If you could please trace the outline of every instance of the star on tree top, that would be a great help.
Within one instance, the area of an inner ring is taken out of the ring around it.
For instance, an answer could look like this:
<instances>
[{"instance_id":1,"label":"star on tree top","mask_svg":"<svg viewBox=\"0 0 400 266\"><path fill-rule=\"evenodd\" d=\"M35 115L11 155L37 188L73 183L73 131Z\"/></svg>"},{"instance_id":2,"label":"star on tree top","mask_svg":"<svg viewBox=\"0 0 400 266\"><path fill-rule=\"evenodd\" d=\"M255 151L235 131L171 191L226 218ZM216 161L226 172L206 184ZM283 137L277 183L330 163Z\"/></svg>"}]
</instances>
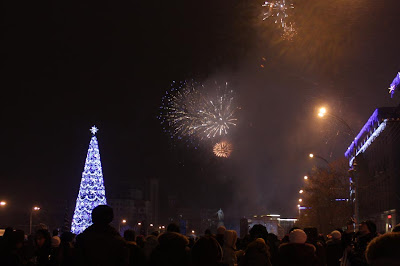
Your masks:
<instances>
[{"instance_id":1,"label":"star on tree top","mask_svg":"<svg viewBox=\"0 0 400 266\"><path fill-rule=\"evenodd\" d=\"M94 135L98 132L98 128L95 126L93 126L90 130L93 135Z\"/></svg>"}]
</instances>

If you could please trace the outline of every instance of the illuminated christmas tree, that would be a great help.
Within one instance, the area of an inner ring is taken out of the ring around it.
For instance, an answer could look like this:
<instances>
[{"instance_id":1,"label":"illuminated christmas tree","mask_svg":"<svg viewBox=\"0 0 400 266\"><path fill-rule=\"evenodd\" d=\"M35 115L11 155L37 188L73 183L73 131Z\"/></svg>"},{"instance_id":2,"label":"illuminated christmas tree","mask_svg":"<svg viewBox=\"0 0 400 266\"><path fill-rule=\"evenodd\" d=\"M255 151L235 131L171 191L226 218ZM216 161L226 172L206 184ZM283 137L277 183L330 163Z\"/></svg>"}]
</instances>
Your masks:
<instances>
[{"instance_id":1,"label":"illuminated christmas tree","mask_svg":"<svg viewBox=\"0 0 400 266\"><path fill-rule=\"evenodd\" d=\"M92 137L90 142L80 185L79 193L77 199L71 227L71 231L75 234L79 234L92 224L91 217L91 213L94 208L99 205L106 205L105 188L103 178L100 156L97 139L95 135L98 130L94 125L90 130L92 133Z\"/></svg>"}]
</instances>

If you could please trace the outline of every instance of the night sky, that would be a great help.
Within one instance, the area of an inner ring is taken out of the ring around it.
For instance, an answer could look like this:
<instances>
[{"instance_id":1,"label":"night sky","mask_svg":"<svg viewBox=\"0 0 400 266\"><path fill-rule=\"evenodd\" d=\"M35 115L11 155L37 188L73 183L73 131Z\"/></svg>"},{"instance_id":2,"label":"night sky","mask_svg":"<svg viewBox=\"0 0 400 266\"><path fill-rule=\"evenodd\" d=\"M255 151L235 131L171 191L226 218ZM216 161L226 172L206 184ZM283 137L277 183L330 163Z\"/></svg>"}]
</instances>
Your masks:
<instances>
[{"instance_id":1,"label":"night sky","mask_svg":"<svg viewBox=\"0 0 400 266\"><path fill-rule=\"evenodd\" d=\"M316 118L316 108L323 104L333 113L343 118L357 133L377 106L398 106L399 96L390 99L387 89L400 67L400 42L398 13L400 2L396 0L369 1L365 0L297 0L293 16L298 33L292 41L281 40L279 29L270 20L262 21L262 1L228 0L133 1L124 3L77 1L62 3L47 1L21 3L13 1L4 4L2 53L0 157L0 198L9 201L6 211L27 212L34 203L49 209L59 208L65 200L75 203L90 137L89 128L95 124L100 130L98 134L106 191L110 191L124 184L133 185L147 177L160 178L161 199L166 200L168 195L177 195L182 205L194 208L224 208L224 212L246 215L257 213L279 213L285 216L296 216L297 194L303 175L319 162L309 160L308 153L313 152L331 160L341 157L351 140L341 124ZM157 117L163 96L173 80L195 79L201 82L213 81L228 82L237 94L238 124L230 137L235 148L231 158L224 160L215 158L207 145L194 149L173 141L164 133Z\"/></svg>"}]
</instances>

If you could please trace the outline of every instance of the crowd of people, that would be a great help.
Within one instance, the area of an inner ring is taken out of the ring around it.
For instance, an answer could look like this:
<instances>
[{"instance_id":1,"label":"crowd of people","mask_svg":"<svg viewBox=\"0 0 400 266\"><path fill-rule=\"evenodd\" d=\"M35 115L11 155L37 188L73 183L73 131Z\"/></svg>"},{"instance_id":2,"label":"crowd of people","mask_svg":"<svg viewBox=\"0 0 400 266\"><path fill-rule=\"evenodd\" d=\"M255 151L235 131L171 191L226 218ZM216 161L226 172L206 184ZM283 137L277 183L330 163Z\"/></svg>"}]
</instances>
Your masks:
<instances>
[{"instance_id":1,"label":"crowd of people","mask_svg":"<svg viewBox=\"0 0 400 266\"><path fill-rule=\"evenodd\" d=\"M153 232L145 237L141 235L136 236L134 230L126 230L122 237L119 232L110 225L113 219L113 210L109 206L101 205L93 210L92 217L93 224L82 233L76 236L70 232L63 232L60 237L57 230L53 231L52 236L44 225L32 235L26 237L23 231L7 228L3 236L0 240L0 265L9 266L31 265L54 266L68 266L72 265L93 266L143 266L161 266L165 265L178 266L284 266L295 265L320 266L400 265L400 225L396 226L392 232L378 236L375 224L371 221L361 222L356 233L350 222L346 231L335 230L330 233L327 238L318 233L316 228L292 228L284 238L280 240L277 236L268 232L265 226L260 224L252 226L248 235L243 238L238 238L236 231L220 226L215 235L207 229L202 237L187 237L181 234L179 226L175 224L170 224L164 233Z\"/></svg>"}]
</instances>

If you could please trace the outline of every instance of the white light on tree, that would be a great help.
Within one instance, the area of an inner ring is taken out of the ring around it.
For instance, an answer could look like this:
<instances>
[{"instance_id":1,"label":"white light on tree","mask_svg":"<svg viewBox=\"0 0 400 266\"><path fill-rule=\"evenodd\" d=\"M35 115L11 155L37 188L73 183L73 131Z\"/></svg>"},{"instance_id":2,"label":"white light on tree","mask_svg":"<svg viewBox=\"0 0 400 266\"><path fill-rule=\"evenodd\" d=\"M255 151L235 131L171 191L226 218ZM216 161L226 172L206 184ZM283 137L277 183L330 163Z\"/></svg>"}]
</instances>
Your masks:
<instances>
[{"instance_id":1,"label":"white light on tree","mask_svg":"<svg viewBox=\"0 0 400 266\"><path fill-rule=\"evenodd\" d=\"M94 125L91 129L93 135L90 142L80 186L79 193L77 199L71 227L71 231L75 234L79 234L92 224L91 217L91 213L94 208L99 205L106 205L105 189L101 164L100 156L97 139L95 135L98 130Z\"/></svg>"}]
</instances>

